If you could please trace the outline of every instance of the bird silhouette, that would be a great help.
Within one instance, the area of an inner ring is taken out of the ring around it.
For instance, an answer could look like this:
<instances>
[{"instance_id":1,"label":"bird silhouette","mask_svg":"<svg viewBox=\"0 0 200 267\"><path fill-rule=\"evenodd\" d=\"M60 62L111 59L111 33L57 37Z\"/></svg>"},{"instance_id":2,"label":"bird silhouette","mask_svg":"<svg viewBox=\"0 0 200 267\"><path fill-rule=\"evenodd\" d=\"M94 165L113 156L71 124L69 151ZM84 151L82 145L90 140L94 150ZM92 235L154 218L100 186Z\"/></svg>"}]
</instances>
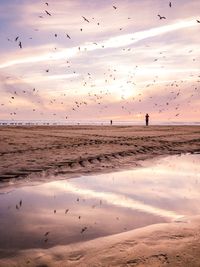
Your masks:
<instances>
[{"instance_id":1,"label":"bird silhouette","mask_svg":"<svg viewBox=\"0 0 200 267\"><path fill-rule=\"evenodd\" d=\"M45 9L46 14L50 16L52 15L46 10Z\"/></svg>"},{"instance_id":2,"label":"bird silhouette","mask_svg":"<svg viewBox=\"0 0 200 267\"><path fill-rule=\"evenodd\" d=\"M85 21L89 23L89 20L83 16L82 17Z\"/></svg>"},{"instance_id":3,"label":"bird silhouette","mask_svg":"<svg viewBox=\"0 0 200 267\"><path fill-rule=\"evenodd\" d=\"M162 16L158 14L157 16L158 16L160 20L165 19L167 18L164 16Z\"/></svg>"},{"instance_id":4,"label":"bird silhouette","mask_svg":"<svg viewBox=\"0 0 200 267\"><path fill-rule=\"evenodd\" d=\"M169 7L171 8L172 7L172 3L170 1L169 3Z\"/></svg>"}]
</instances>

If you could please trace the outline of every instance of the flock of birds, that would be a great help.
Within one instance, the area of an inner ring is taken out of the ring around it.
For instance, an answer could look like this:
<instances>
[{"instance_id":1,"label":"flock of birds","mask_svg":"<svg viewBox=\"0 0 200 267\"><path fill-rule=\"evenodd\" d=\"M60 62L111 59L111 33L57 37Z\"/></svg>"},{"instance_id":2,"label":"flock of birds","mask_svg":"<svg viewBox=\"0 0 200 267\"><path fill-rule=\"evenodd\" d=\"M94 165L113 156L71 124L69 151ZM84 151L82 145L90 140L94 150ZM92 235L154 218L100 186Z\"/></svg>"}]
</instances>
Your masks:
<instances>
[{"instance_id":1,"label":"flock of birds","mask_svg":"<svg viewBox=\"0 0 200 267\"><path fill-rule=\"evenodd\" d=\"M136 113L142 114L142 111L139 111L140 107L138 104L151 102L151 109L155 109L159 113L165 112L169 110L169 106L173 108L175 112L174 116L177 117L180 115L179 109L180 105L177 100L179 100L182 92L181 85L186 84L188 80L188 76L185 80L169 82L165 84L165 91L168 87L175 88L169 92L167 99L164 99L165 103L162 103L161 99L156 100L156 102L151 101L156 99L153 94L148 96L148 98L140 93L134 97L126 97L126 86L132 86L133 89L136 85L136 76L139 66L133 66L133 72L128 72L127 77L126 85L118 79L120 72L117 67L113 69L112 67L105 70L102 76L104 83L103 89L94 91L97 87L95 75L90 72L83 74L79 80L80 88L87 88L88 92L86 97L88 99L76 100L72 103L70 103L71 107L69 114L65 114L62 118L69 119L71 114L79 110L84 106L97 105L100 107L99 112L100 114L109 109L109 100L106 104L105 102L112 97L112 91L108 89L111 84L113 84L121 91L120 102L120 109L129 115ZM23 95L30 95L35 97L37 94L38 98L37 103L34 103L34 108L32 108L32 112L38 112L38 115L43 116L44 112L39 111L41 103L40 96L40 91L35 89L24 89L14 88L8 104L11 106L13 102L19 97L23 97ZM63 105L63 110L69 107L67 89L65 93L63 93L58 97L53 98L48 101L47 105L51 107L52 110L58 106ZM148 83L143 89L152 88L159 84L159 76L154 76L152 82ZM153 62L163 62L166 58L165 51L161 51L157 58L153 59ZM190 104L192 96L193 97L200 92L196 84L193 89L191 96L187 99ZM49 10L50 3L45 2L46 8L44 12L46 16L52 17L54 15ZM73 83L77 81L77 77L75 80L71 79L70 81L73 92L79 96L79 91L73 87ZM14 41L18 43L19 48L23 49L22 41L19 36L16 36ZM18 115L18 108L15 108L15 110L9 113L12 119ZM66 60L67 68L72 68L73 63L68 60ZM89 23L92 21L84 16L81 17L85 23ZM123 52L132 52L132 47L122 49ZM166 20L165 16L158 14L159 20ZM47 68L45 71L47 74L51 72L51 68ZM66 37L71 40L73 38L66 32ZM53 112L51 116L58 117L57 112ZM115 5L111 6L115 11L119 8ZM72 70L72 74L76 75L78 71ZM39 15L39 18L43 19L45 15ZM172 2L169 2L169 7L172 8ZM13 79L9 75L6 80ZM53 35L57 38L59 34L56 33ZM1 103L1 106L5 106L5 103ZM92 44L98 45L97 41ZM83 32L83 27L79 29ZM7 41L12 41L9 37ZM81 51L81 46L77 48ZM198 19L196 23L200 23ZM193 62L197 59L193 58ZM163 64L161 68L165 67ZM129 16L128 19L132 19Z\"/></svg>"}]
</instances>

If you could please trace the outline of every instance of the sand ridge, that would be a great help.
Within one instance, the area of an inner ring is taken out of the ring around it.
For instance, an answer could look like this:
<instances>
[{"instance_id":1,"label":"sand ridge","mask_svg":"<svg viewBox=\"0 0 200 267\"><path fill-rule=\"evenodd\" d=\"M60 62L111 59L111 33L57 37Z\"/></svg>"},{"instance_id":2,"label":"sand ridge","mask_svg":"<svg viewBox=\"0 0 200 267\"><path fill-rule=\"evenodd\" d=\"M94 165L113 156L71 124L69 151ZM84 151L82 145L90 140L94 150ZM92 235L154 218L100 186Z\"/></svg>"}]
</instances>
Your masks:
<instances>
[{"instance_id":1,"label":"sand ridge","mask_svg":"<svg viewBox=\"0 0 200 267\"><path fill-rule=\"evenodd\" d=\"M28 127L0 127L0 180L6 180L26 177L31 175L35 177L43 176L64 174L66 175L83 174L95 172L110 171L122 168L126 169L130 167L138 166L140 160L150 159L154 157L165 155L170 155L182 153L199 151L200 143L200 126L151 126L149 127L135 126L42 126L32 126Z\"/></svg>"}]
</instances>

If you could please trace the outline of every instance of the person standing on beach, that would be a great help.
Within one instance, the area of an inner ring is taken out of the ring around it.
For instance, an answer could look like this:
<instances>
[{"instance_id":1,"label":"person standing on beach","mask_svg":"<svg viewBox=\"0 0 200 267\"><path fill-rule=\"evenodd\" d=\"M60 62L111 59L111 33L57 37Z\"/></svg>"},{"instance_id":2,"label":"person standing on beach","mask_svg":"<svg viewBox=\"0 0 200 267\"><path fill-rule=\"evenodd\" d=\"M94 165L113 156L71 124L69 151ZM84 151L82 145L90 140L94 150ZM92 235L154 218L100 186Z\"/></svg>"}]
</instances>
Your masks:
<instances>
[{"instance_id":1,"label":"person standing on beach","mask_svg":"<svg viewBox=\"0 0 200 267\"><path fill-rule=\"evenodd\" d=\"M147 127L149 124L149 117L148 112L145 116L146 124Z\"/></svg>"}]
</instances>

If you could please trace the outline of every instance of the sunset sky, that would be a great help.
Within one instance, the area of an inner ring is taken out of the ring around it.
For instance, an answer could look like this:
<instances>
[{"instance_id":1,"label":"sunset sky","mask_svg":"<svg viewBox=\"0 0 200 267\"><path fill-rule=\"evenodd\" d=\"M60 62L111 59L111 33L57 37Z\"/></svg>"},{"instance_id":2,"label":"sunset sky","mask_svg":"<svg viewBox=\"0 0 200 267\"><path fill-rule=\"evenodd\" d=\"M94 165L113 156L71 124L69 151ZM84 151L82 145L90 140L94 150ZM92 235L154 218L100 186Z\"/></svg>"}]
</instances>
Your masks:
<instances>
[{"instance_id":1,"label":"sunset sky","mask_svg":"<svg viewBox=\"0 0 200 267\"><path fill-rule=\"evenodd\" d=\"M0 35L1 39L0 54L0 120L56 120L75 121L91 120L140 121L144 119L144 115L148 112L152 121L200 121L200 0L172 0L170 5L170 1L164 0L118 0L114 1L106 0L50 0L46 2L41 0L0 0ZM165 18L160 19L158 15Z\"/></svg>"}]
</instances>

